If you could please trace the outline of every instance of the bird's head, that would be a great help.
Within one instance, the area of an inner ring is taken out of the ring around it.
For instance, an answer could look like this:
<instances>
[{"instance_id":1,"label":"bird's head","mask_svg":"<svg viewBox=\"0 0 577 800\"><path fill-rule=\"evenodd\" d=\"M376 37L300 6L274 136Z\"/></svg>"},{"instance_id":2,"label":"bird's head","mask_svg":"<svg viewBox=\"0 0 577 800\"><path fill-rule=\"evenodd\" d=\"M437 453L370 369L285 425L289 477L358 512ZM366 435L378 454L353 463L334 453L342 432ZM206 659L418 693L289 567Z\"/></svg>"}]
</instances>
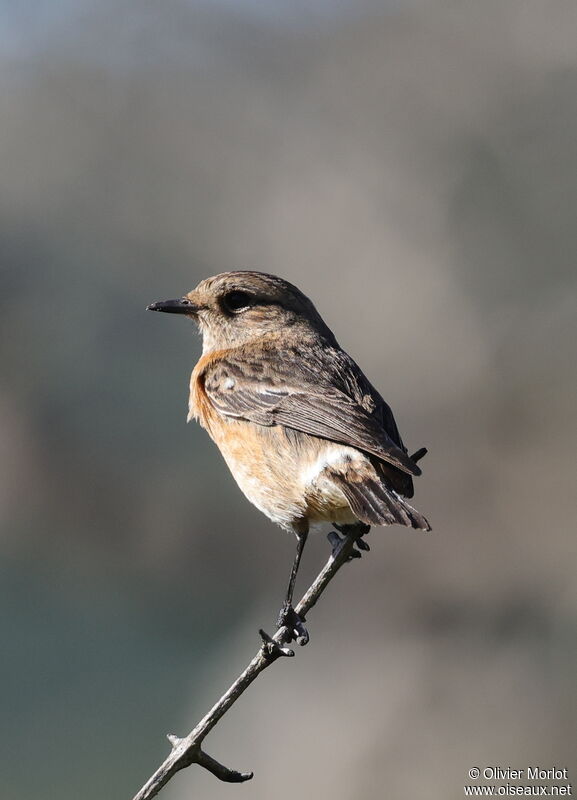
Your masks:
<instances>
[{"instance_id":1,"label":"bird's head","mask_svg":"<svg viewBox=\"0 0 577 800\"><path fill-rule=\"evenodd\" d=\"M148 310L182 314L192 318L198 324L203 336L204 352L238 346L271 334L283 335L290 329L300 336L320 335L334 344L334 337L308 298L292 284L278 277L265 273L250 271L234 271L220 274L204 280L193 290L180 299L156 302L148 306Z\"/></svg>"}]
</instances>

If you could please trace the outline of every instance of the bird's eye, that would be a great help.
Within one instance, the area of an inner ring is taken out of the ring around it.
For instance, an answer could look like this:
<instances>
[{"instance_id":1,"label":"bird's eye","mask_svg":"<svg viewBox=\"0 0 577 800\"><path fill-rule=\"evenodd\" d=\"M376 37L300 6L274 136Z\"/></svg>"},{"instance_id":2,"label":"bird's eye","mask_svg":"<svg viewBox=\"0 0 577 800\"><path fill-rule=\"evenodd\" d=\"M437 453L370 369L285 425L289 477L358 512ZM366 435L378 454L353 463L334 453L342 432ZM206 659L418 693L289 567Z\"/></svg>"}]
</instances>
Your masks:
<instances>
[{"instance_id":1,"label":"bird's eye","mask_svg":"<svg viewBox=\"0 0 577 800\"><path fill-rule=\"evenodd\" d=\"M236 313L245 309L251 305L252 299L251 295L249 293L242 291L237 290L227 293L223 298L223 303L225 307L229 312Z\"/></svg>"}]
</instances>

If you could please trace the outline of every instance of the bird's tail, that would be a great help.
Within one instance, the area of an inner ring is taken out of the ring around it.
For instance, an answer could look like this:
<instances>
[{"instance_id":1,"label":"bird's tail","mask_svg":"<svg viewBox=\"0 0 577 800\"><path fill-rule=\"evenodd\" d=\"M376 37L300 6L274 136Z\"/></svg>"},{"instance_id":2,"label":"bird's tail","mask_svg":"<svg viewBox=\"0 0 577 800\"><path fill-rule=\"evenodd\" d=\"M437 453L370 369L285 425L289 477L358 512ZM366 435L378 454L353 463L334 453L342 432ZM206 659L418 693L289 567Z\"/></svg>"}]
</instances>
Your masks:
<instances>
[{"instance_id":1,"label":"bird's tail","mask_svg":"<svg viewBox=\"0 0 577 800\"><path fill-rule=\"evenodd\" d=\"M398 524L430 532L431 527L428 521L422 514L407 503L403 497L377 477L366 477L358 482L347 480L342 476L333 473L332 477L346 497L352 511L359 520L370 525L387 525Z\"/></svg>"}]
</instances>

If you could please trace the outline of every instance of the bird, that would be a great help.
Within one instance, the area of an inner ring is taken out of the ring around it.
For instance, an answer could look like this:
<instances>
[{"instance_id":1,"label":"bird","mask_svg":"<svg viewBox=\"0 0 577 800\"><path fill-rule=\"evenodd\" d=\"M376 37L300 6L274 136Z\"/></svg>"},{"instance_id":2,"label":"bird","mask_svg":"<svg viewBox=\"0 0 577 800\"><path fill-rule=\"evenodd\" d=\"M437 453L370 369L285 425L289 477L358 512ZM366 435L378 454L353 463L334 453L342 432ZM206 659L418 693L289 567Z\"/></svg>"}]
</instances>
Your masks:
<instances>
[{"instance_id":1,"label":"bird","mask_svg":"<svg viewBox=\"0 0 577 800\"><path fill-rule=\"evenodd\" d=\"M207 278L181 298L150 303L147 310L184 315L197 323L203 338L202 355L193 370L190 381L188 421L195 418L215 442L243 494L276 525L295 534L297 542L287 590L278 620L301 645L309 640L308 632L292 606L296 577L309 530L324 522L332 523L340 532L353 536L368 549L361 537L373 526L400 525L424 531L432 530L427 518L406 501L413 496L413 478L422 474L417 463L427 451L423 447L410 457L401 437L391 409L354 361L341 347L310 299L295 286L274 274L238 269Z\"/></svg>"}]
</instances>

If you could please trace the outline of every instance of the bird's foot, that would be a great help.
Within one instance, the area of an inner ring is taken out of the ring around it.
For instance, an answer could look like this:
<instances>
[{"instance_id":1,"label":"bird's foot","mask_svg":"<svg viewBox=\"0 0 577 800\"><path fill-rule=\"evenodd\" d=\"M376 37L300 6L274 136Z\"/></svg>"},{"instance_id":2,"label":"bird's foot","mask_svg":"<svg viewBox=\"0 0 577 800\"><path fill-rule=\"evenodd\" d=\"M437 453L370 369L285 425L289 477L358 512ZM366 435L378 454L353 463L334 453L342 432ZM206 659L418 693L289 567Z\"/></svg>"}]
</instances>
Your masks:
<instances>
[{"instance_id":1,"label":"bird's foot","mask_svg":"<svg viewBox=\"0 0 577 800\"><path fill-rule=\"evenodd\" d=\"M370 551L369 545L362 537L370 531L370 526L362 523L354 525L338 525L333 523L338 532L332 531L326 536L332 546L332 555L335 557L346 538L352 536L355 540L355 544L347 560L348 561L361 557L362 551L366 552ZM339 533L343 534L342 538Z\"/></svg>"},{"instance_id":2,"label":"bird's foot","mask_svg":"<svg viewBox=\"0 0 577 800\"><path fill-rule=\"evenodd\" d=\"M273 661L282 656L287 657L294 657L295 654L293 650L279 643L272 637L267 634L263 629L259 629L259 633L262 643L261 651L264 658L268 661Z\"/></svg>"},{"instance_id":3,"label":"bird's foot","mask_svg":"<svg viewBox=\"0 0 577 800\"><path fill-rule=\"evenodd\" d=\"M277 628L286 628L287 632L286 636L288 642L296 640L297 644L303 646L307 644L309 640L309 634L304 624L305 618L298 615L290 603L286 600L279 613L277 624Z\"/></svg>"}]
</instances>

